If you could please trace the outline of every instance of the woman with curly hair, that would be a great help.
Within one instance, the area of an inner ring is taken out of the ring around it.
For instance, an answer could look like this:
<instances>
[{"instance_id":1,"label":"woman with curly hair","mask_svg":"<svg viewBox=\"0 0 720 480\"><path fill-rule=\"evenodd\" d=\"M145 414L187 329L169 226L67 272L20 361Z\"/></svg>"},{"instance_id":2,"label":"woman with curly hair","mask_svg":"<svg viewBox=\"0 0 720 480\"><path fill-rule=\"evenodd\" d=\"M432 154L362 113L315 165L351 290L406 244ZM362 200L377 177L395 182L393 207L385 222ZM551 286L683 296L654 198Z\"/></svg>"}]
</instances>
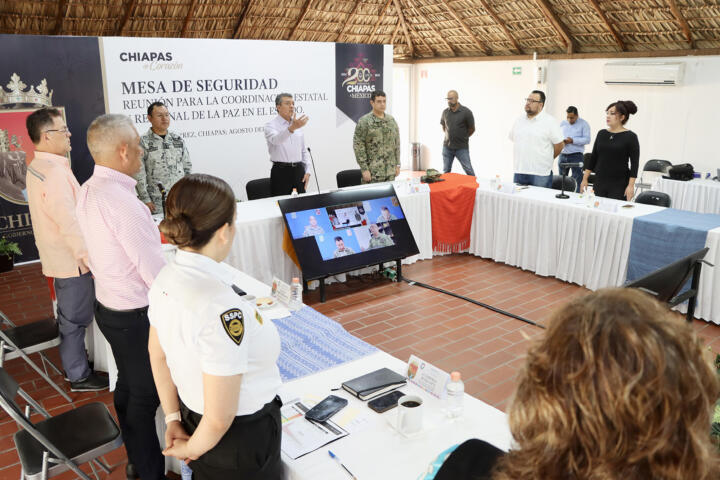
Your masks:
<instances>
[{"instance_id":1,"label":"woman with curly hair","mask_svg":"<svg viewBox=\"0 0 720 480\"><path fill-rule=\"evenodd\" d=\"M606 289L572 301L554 315L544 338L529 351L509 413L510 426L517 447L499 460L492 478L496 480L517 479L622 479L707 480L720 478L717 450L710 440L708 431L712 410L719 391L718 380L692 328L646 294L633 289Z\"/></svg>"}]
</instances>

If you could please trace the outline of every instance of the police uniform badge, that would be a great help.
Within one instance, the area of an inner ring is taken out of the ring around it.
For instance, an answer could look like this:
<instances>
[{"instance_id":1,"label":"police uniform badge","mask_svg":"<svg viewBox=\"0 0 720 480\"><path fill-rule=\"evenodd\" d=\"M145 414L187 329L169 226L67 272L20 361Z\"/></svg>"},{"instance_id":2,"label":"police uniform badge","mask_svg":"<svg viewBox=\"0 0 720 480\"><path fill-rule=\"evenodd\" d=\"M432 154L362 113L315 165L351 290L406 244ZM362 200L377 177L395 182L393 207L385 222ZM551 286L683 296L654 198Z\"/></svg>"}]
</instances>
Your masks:
<instances>
[{"instance_id":1,"label":"police uniform badge","mask_svg":"<svg viewBox=\"0 0 720 480\"><path fill-rule=\"evenodd\" d=\"M220 316L224 329L230 338L239 346L244 336L245 329L244 324L244 317L242 311L236 307L223 312Z\"/></svg>"}]
</instances>

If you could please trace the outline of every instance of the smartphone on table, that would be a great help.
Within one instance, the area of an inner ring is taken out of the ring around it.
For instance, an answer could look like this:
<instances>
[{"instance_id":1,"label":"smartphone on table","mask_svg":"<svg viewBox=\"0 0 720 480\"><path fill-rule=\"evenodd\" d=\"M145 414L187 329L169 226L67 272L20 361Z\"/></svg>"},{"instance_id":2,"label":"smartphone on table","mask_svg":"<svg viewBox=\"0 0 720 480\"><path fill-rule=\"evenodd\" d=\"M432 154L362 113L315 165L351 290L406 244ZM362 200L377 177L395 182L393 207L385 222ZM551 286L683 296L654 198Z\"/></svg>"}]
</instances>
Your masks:
<instances>
[{"instance_id":1,"label":"smartphone on table","mask_svg":"<svg viewBox=\"0 0 720 480\"><path fill-rule=\"evenodd\" d=\"M397 406L398 400L402 397L406 395L405 393L397 390L395 390L382 396L372 400L368 402L368 407L378 413L383 413Z\"/></svg>"},{"instance_id":2,"label":"smartphone on table","mask_svg":"<svg viewBox=\"0 0 720 480\"><path fill-rule=\"evenodd\" d=\"M306 419L318 422L325 422L336 413L348 404L348 400L334 395L330 395L305 413L305 417Z\"/></svg>"}]
</instances>

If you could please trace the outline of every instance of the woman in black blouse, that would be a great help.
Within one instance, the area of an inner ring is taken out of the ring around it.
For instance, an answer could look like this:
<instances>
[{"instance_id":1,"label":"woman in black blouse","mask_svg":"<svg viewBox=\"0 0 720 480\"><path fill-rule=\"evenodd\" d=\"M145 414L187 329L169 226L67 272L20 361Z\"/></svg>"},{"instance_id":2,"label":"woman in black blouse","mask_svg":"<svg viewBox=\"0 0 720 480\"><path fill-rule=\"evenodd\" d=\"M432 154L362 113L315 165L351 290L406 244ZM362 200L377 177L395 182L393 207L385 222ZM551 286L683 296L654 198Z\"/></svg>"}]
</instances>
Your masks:
<instances>
[{"instance_id":1,"label":"woman in black blouse","mask_svg":"<svg viewBox=\"0 0 720 480\"><path fill-rule=\"evenodd\" d=\"M606 121L608 128L597 133L590 160L585 166L584 175L579 191L584 192L588 184L588 178L591 173L595 173L594 193L598 196L628 201L634 196L634 186L638 171L639 159L639 142L636 134L624 127L630 115L637 113L637 108L633 101L618 101L609 105L606 111Z\"/></svg>"}]
</instances>

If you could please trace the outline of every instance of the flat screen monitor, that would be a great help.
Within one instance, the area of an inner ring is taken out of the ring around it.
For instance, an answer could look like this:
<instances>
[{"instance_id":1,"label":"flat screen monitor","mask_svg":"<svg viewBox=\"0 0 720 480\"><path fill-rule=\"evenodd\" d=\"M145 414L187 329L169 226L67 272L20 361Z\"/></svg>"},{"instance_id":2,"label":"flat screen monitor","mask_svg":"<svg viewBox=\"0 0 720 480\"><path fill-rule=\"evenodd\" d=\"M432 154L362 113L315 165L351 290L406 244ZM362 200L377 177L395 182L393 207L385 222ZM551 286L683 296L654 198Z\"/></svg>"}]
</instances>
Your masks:
<instances>
[{"instance_id":1,"label":"flat screen monitor","mask_svg":"<svg viewBox=\"0 0 720 480\"><path fill-rule=\"evenodd\" d=\"M668 303L682 291L692 275L695 264L704 258L709 249L706 247L655 271L645 276L625 284L624 287L629 288L638 288L651 291L659 301Z\"/></svg>"},{"instance_id":2,"label":"flat screen monitor","mask_svg":"<svg viewBox=\"0 0 720 480\"><path fill-rule=\"evenodd\" d=\"M354 188L327 193L289 198L278 202L302 270L304 279L311 280L411 256L420 253L392 184L380 184L359 188Z\"/></svg>"}]
</instances>

